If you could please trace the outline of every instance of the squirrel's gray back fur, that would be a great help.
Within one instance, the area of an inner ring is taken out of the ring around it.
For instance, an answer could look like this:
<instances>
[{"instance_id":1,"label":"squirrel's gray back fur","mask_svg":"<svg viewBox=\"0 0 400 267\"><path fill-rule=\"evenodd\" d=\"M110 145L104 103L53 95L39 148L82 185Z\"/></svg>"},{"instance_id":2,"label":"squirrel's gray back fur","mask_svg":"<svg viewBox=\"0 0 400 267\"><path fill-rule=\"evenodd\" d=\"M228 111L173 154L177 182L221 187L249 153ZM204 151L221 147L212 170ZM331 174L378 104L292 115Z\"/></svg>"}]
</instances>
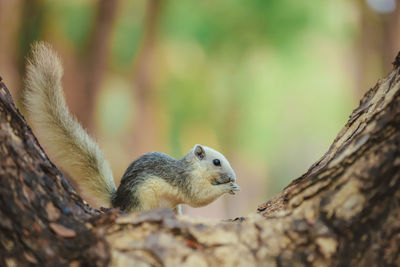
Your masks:
<instances>
[{"instance_id":1,"label":"squirrel's gray back fur","mask_svg":"<svg viewBox=\"0 0 400 267\"><path fill-rule=\"evenodd\" d=\"M190 174L193 169L189 160L185 158L179 160L175 159L168 155L160 152L151 152L141 156L130 164L122 178L117 191L113 194L112 203L112 207L118 207L122 210L130 211L131 210L140 210L140 200L137 194L137 191L144 182L150 177L159 177L161 178L173 186L175 186L183 192L189 194L190 190Z\"/></svg>"}]
</instances>

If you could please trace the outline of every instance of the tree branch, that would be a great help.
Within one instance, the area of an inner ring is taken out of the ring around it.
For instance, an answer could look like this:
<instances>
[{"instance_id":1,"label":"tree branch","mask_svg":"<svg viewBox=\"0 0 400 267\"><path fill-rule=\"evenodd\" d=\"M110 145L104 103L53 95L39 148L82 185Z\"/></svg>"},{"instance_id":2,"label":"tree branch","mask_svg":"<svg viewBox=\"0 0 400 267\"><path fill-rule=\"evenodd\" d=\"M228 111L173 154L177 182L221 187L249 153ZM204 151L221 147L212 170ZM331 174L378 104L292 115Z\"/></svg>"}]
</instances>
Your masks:
<instances>
[{"instance_id":1,"label":"tree branch","mask_svg":"<svg viewBox=\"0 0 400 267\"><path fill-rule=\"evenodd\" d=\"M399 55L394 64L395 68L388 76L367 92L326 154L301 177L295 180L277 196L258 208L258 212L240 220L222 222L175 216L171 210L161 209L134 215L123 215L114 210L99 212L85 205L46 156L15 106L4 84L0 82L0 139L0 178L0 265L54 264L72 262L88 265L106 265L110 261L114 266L139 264L161 266L202 265L330 266L334 265L347 266L390 266L399 264L400 228L400 62Z\"/></svg>"}]
</instances>

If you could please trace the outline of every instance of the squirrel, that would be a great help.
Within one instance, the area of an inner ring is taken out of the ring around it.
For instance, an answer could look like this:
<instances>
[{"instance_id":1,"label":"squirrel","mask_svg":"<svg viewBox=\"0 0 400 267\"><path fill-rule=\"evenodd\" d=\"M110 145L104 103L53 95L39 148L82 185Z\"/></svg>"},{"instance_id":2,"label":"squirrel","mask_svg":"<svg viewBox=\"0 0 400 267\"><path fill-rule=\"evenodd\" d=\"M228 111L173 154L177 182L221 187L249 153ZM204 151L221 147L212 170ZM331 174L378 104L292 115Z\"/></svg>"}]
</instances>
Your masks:
<instances>
[{"instance_id":1,"label":"squirrel","mask_svg":"<svg viewBox=\"0 0 400 267\"><path fill-rule=\"evenodd\" d=\"M166 154L158 152L153 152L142 155L131 163L125 172L117 190L110 167L98 145L88 134L74 116L70 113L63 95L62 81L63 69L60 58L47 43L38 42L33 44L27 60L25 86L23 101L28 113L28 117L38 135L47 142L48 149L55 158L57 164L66 169L77 183L80 190L86 195L94 198L99 206L108 208L113 207L129 213L143 211L161 207L171 208L181 215L181 204L187 204L193 207L199 207L207 205L225 193L233 194L240 189L236 183L236 176L227 159L219 152L209 147L197 144L181 159L176 159Z\"/></svg>"}]
</instances>

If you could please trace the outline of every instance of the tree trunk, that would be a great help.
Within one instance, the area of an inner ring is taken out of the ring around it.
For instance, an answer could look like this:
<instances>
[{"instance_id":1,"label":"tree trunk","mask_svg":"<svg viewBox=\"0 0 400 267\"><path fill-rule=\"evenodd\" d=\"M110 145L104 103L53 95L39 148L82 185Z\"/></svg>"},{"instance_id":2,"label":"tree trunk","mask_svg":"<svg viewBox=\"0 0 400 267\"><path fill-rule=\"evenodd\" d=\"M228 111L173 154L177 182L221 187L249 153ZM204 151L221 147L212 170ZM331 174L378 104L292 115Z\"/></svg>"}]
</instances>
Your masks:
<instances>
[{"instance_id":1,"label":"tree trunk","mask_svg":"<svg viewBox=\"0 0 400 267\"><path fill-rule=\"evenodd\" d=\"M139 51L133 67L134 71L133 78L133 88L135 92L136 112L134 125L135 125L133 135L129 138L133 148L135 148L133 154L137 156L144 154L149 146L154 143L156 136L157 129L155 129L153 121L155 120L154 112L151 107L152 103L151 99L154 89L154 75L156 71L156 56L157 34L158 24L161 17L164 0L149 0L147 3L146 12L144 22L144 29Z\"/></svg>"},{"instance_id":2,"label":"tree trunk","mask_svg":"<svg viewBox=\"0 0 400 267\"><path fill-rule=\"evenodd\" d=\"M92 31L86 51L87 57L83 72L86 71L86 80L84 93L84 97L81 99L77 99L80 103L81 108L78 113L79 118L89 131L90 132L95 132L94 118L95 110L96 97L100 88L107 65L107 58L109 54L109 50L111 38L117 12L119 1L117 0L101 0L97 2L96 19Z\"/></svg>"},{"instance_id":3,"label":"tree trunk","mask_svg":"<svg viewBox=\"0 0 400 267\"><path fill-rule=\"evenodd\" d=\"M69 264L74 266L85 265L146 266L150 265L161 266L253 266L391 266L400 265L400 91L400 54L396 59L392 73L367 92L326 154L301 177L295 180L277 196L259 207L257 213L239 219L223 222L175 216L171 209L159 209L135 215L124 215L115 210L96 211L87 206L46 156L21 115L16 108L4 84L0 83L0 207L0 266L22 266L30 264Z\"/></svg>"}]
</instances>

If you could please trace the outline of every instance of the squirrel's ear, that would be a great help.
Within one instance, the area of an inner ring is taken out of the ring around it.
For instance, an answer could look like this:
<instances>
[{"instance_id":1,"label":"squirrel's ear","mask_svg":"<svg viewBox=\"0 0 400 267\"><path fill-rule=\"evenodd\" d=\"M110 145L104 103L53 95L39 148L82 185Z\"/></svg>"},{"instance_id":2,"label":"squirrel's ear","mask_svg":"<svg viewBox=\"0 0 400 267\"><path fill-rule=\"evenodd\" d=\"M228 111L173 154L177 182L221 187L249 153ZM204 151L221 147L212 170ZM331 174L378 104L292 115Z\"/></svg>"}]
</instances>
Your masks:
<instances>
[{"instance_id":1,"label":"squirrel's ear","mask_svg":"<svg viewBox=\"0 0 400 267\"><path fill-rule=\"evenodd\" d=\"M205 152L204 148L200 145L195 145L194 149L194 153L196 157L198 157L201 161L205 156Z\"/></svg>"}]
</instances>

